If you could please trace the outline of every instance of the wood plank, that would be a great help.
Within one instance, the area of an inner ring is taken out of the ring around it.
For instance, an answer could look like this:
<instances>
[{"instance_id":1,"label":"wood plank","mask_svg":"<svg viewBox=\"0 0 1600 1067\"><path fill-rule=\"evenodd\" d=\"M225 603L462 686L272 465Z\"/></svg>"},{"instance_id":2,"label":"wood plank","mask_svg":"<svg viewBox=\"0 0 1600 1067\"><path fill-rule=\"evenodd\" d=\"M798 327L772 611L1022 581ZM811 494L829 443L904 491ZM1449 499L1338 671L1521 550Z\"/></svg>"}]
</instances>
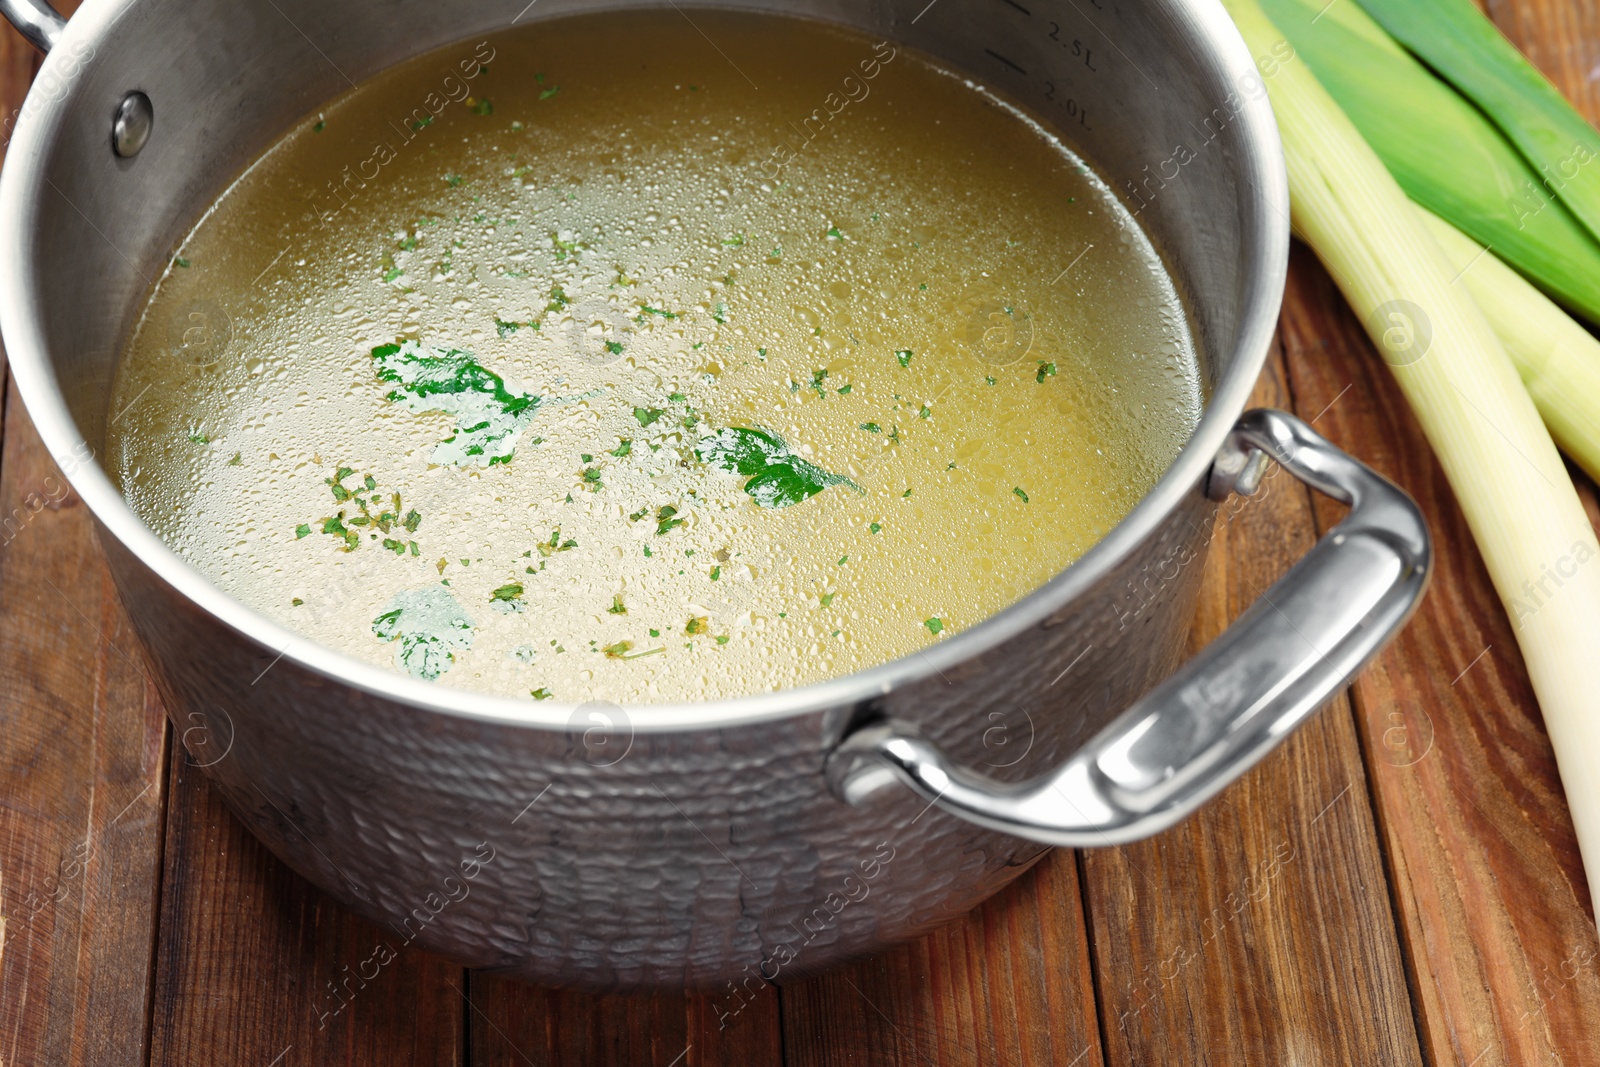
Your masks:
<instances>
[{"instance_id":1,"label":"wood plank","mask_svg":"<svg viewBox=\"0 0 1600 1067\"><path fill-rule=\"evenodd\" d=\"M776 997L769 993L748 1006L723 1029L712 996L669 992L657 995L595 995L537 987L503 977L475 974L471 978L472 1011L468 1020L473 1067L522 1067L527 1064L560 1064L564 1067L728 1067L782 1063Z\"/></svg>"},{"instance_id":2,"label":"wood plank","mask_svg":"<svg viewBox=\"0 0 1600 1067\"><path fill-rule=\"evenodd\" d=\"M766 1050L750 1045L743 1057L717 1057L713 1052L719 1036L712 1016L710 1034L700 1025L691 1025L690 1000L681 993L634 997L611 995L604 997L530 985L503 977L474 974L472 981L472 1012L468 1020L473 1067L523 1067L527 1064L561 1064L573 1067L693 1067L697 1064L780 1062Z\"/></svg>"},{"instance_id":3,"label":"wood plank","mask_svg":"<svg viewBox=\"0 0 1600 1067\"><path fill-rule=\"evenodd\" d=\"M1256 768L1190 820L1154 840L1083 854L1109 1064L1293 1063L1300 1066L1422 1063L1355 731L1347 700L1341 695ZM1315 542L1307 490L1276 469L1256 498L1231 503L1220 515L1192 646L1201 647ZM1255 393L1255 404L1290 406L1280 356L1275 352Z\"/></svg>"},{"instance_id":4,"label":"wood plank","mask_svg":"<svg viewBox=\"0 0 1600 1067\"><path fill-rule=\"evenodd\" d=\"M1437 564L1428 598L1404 634L1353 686L1357 723L1363 735L1425 1044L1432 1063L1499 1065L1600 1063L1600 955L1587 888L1555 764L1513 634L1442 471L1392 377L1308 250L1297 246L1286 315L1286 344L1294 388L1304 410L1333 403L1318 429L1407 489L1423 507L1435 537ZM1318 506L1323 525L1337 520L1336 509Z\"/></svg>"},{"instance_id":5,"label":"wood plank","mask_svg":"<svg viewBox=\"0 0 1600 1067\"><path fill-rule=\"evenodd\" d=\"M151 1067L213 1067L218 1064L253 1064L262 1067L323 1067L327 1065L448 1065L462 1062L464 971L440 958L401 946L401 938L344 910L278 861L234 818L181 747L174 747L150 1059Z\"/></svg>"},{"instance_id":6,"label":"wood plank","mask_svg":"<svg viewBox=\"0 0 1600 1067\"><path fill-rule=\"evenodd\" d=\"M13 388L7 391L0 486L0 781L6 782L0 812L0 1061L8 1065L59 1064L130 1065L143 1063L163 815L166 721L142 673L143 666L91 532L90 517L41 444Z\"/></svg>"},{"instance_id":7,"label":"wood plank","mask_svg":"<svg viewBox=\"0 0 1600 1067\"><path fill-rule=\"evenodd\" d=\"M921 1067L1099 1067L1103 1064L1075 853L1059 849L971 914L931 934L879 957L808 980L781 983L785 1060L792 1067L831 1067L848 1064L917 1065Z\"/></svg>"}]
</instances>

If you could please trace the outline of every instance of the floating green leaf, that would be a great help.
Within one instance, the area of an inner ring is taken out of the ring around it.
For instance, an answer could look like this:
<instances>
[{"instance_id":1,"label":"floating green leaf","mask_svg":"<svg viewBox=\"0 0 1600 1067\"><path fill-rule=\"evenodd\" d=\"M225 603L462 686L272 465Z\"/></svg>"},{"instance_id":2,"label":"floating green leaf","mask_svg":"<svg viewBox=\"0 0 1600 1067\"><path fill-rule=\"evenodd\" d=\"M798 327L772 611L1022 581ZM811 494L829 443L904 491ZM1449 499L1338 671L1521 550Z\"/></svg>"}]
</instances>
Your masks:
<instances>
[{"instance_id":1,"label":"floating green leaf","mask_svg":"<svg viewBox=\"0 0 1600 1067\"><path fill-rule=\"evenodd\" d=\"M780 508L799 503L834 485L843 484L855 486L848 478L831 473L795 455L781 439L759 430L744 428L727 428L714 436L703 439L697 447L696 454L702 461L728 472L749 476L743 490L762 508Z\"/></svg>"},{"instance_id":2,"label":"floating green leaf","mask_svg":"<svg viewBox=\"0 0 1600 1067\"><path fill-rule=\"evenodd\" d=\"M434 463L482 467L511 461L517 438L533 418L542 400L537 396L509 391L500 377L479 364L469 352L452 349L428 349L413 341L376 347L372 353L380 380L397 383L399 387L387 395L389 400L417 413L441 411L456 416L456 432L439 444L431 457Z\"/></svg>"},{"instance_id":3,"label":"floating green leaf","mask_svg":"<svg viewBox=\"0 0 1600 1067\"><path fill-rule=\"evenodd\" d=\"M474 624L450 592L437 585L400 592L373 622L373 633L384 642L397 642L396 659L400 668L413 675L428 680L435 680L453 664L455 649L465 650L471 647Z\"/></svg>"}]
</instances>

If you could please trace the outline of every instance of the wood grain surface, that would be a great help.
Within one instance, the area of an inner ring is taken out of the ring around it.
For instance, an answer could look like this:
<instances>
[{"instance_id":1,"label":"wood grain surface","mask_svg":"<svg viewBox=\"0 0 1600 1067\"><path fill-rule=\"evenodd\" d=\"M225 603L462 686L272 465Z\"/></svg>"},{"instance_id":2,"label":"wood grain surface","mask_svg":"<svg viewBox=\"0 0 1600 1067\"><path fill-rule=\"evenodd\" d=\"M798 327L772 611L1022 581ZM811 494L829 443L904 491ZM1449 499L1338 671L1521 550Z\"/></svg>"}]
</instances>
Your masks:
<instances>
[{"instance_id":1,"label":"wood grain surface","mask_svg":"<svg viewBox=\"0 0 1600 1067\"><path fill-rule=\"evenodd\" d=\"M359 991L345 980L387 936L332 902L273 859L224 808L164 718L94 542L92 523L39 441L13 389L6 388L0 464L0 1065L305 1065L882 1065L1074 1067L1210 1064L1535 1066L1600 1064L1600 944L1553 757L1511 631L1439 467L1387 371L1314 256L1296 245L1279 338L1255 401L1297 411L1333 441L1403 485L1427 512L1439 557L1429 598L1403 635L1334 703L1196 817L1156 839L1121 848L1055 853L974 913L920 940L840 971L770 987L725 1028L709 998L687 995L597 997L527 986L407 949ZM1226 506L1211 543L1193 646L1212 638L1340 517L1340 508L1277 474L1256 497ZM1593 119L1600 117L1600 0L1494 0L1487 8L1500 26ZM0 113L13 116L37 62L21 39L0 29ZM1592 516L1600 520L1594 487L1574 472Z\"/></svg>"}]
</instances>

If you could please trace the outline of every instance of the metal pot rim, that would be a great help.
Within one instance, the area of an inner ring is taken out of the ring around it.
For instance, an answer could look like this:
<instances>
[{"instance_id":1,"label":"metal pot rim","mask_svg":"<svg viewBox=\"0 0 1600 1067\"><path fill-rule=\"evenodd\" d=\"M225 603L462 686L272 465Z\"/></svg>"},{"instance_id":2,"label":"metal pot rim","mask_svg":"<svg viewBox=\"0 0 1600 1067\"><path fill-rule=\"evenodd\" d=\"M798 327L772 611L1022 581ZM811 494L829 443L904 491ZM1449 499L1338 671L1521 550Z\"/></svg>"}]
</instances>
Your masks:
<instances>
[{"instance_id":1,"label":"metal pot rim","mask_svg":"<svg viewBox=\"0 0 1600 1067\"><path fill-rule=\"evenodd\" d=\"M720 701L641 705L631 727L641 733L670 733L760 723L860 703L958 666L1052 617L1100 580L1159 526L1205 475L1241 413L1263 366L1275 326L1286 275L1289 209L1285 164L1271 107L1263 94L1243 96L1236 120L1243 146L1239 161L1255 191L1245 231L1261 235L1246 264L1236 347L1194 433L1156 485L1100 542L1045 585L960 634L886 664L812 685ZM62 472L102 526L165 582L219 622L302 668L384 700L439 714L538 728L566 729L578 704L499 697L416 680L329 649L262 616L218 588L147 528L95 460ZM55 376L33 301L39 289L30 250L29 207L41 200L47 183L42 164L58 124L65 121L70 93L51 99L31 91L0 174L0 260L15 266L0 283L0 328L20 392L43 443L59 463L83 443ZM1227 69L1254 72L1253 58L1218 0L1167 0ZM106 46L116 22L141 0L88 0L71 19L53 55L72 54L75 44Z\"/></svg>"}]
</instances>

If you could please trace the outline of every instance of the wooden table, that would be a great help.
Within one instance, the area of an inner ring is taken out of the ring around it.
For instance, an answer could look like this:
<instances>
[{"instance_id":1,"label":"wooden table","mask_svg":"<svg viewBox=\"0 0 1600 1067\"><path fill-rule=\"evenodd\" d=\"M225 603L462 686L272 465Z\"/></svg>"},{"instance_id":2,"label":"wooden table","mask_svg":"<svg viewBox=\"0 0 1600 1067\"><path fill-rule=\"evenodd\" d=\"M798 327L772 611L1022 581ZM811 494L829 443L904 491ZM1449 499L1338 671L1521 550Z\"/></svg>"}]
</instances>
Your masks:
<instances>
[{"instance_id":1,"label":"wooden table","mask_svg":"<svg viewBox=\"0 0 1600 1067\"><path fill-rule=\"evenodd\" d=\"M333 903L272 858L223 807L178 743L150 685L81 504L60 482L13 388L6 389L0 484L0 1066L88 1065L589 1064L671 1067L852 1064L959 1065L1458 1065L1600 1064L1600 942L1554 762L1512 633L1438 465L1387 372L1318 263L1295 248L1281 331L1255 401L1290 408L1413 493L1437 536L1438 569L1426 604L1401 638L1338 699L1259 767L1180 828L1130 848L1055 853L995 899L951 927L849 969L771 988L723 1031L707 996L587 997L471 973L430 955L407 950L337 1019L319 1019L329 983L366 958L386 934ZM1338 518L1338 509L1279 475L1261 496L1220 521L1193 642L1209 640ZM1600 116L1600 0L1491 2L1497 23L1593 117ZM20 38L0 31L0 110L12 114L37 63ZM1593 517L1595 487L1578 477Z\"/></svg>"}]
</instances>

